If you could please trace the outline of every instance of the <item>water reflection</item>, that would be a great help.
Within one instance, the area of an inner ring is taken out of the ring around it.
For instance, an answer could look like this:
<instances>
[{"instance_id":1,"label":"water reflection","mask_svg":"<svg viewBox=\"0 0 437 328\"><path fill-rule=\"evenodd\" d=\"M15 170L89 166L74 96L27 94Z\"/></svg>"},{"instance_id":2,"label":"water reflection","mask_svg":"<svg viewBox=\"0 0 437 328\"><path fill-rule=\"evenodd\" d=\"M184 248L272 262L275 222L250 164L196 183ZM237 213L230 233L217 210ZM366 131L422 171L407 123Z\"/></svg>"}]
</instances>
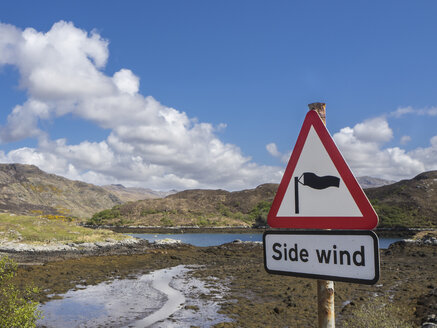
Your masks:
<instances>
[{"instance_id":1,"label":"water reflection","mask_svg":"<svg viewBox=\"0 0 437 328\"><path fill-rule=\"evenodd\" d=\"M218 313L220 308L218 301L227 288L222 282L213 287L206 287L205 283L187 274L194 268L182 265L166 269L158 270L146 275L133 279L116 280L68 292L63 295L63 299L49 301L40 307L43 312L44 318L38 322L38 327L128 327L150 327L161 328L180 327L187 328L193 326L211 327L220 322L231 321L225 316ZM199 296L208 294L215 295L208 299Z\"/></svg>"}]
</instances>

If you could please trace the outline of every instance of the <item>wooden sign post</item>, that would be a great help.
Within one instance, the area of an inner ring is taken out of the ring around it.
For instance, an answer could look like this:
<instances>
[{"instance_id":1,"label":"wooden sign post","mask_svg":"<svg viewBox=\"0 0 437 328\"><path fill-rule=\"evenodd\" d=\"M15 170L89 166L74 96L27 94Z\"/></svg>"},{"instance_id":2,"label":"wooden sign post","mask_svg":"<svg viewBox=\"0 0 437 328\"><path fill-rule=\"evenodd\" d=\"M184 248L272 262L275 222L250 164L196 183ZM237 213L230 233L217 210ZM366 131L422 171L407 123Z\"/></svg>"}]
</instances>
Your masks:
<instances>
[{"instance_id":1,"label":"wooden sign post","mask_svg":"<svg viewBox=\"0 0 437 328\"><path fill-rule=\"evenodd\" d=\"M325 280L317 280L317 287L318 309L318 318L319 328L335 328L335 299L334 282ZM318 114L326 127L326 104L317 102L318 103L312 103L308 105L309 110L315 110Z\"/></svg>"},{"instance_id":2,"label":"wooden sign post","mask_svg":"<svg viewBox=\"0 0 437 328\"><path fill-rule=\"evenodd\" d=\"M268 215L268 225L279 230L266 231L263 238L265 270L270 273L317 279L318 317L319 328L335 328L334 291L334 280L364 284L375 284L379 278L379 267L378 238L371 230L378 225L378 216L369 201L334 142L326 127L326 112L324 103L311 103L294 148Z\"/></svg>"}]
</instances>

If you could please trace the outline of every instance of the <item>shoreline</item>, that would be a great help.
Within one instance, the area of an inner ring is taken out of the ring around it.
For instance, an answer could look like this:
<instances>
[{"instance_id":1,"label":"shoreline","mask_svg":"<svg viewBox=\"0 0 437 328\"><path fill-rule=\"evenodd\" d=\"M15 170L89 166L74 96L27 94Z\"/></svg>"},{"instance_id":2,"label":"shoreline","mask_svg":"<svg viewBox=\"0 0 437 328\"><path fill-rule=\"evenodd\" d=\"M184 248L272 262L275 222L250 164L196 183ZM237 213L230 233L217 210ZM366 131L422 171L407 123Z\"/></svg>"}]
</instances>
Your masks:
<instances>
[{"instance_id":1,"label":"shoreline","mask_svg":"<svg viewBox=\"0 0 437 328\"><path fill-rule=\"evenodd\" d=\"M262 245L253 243L230 243L219 246L197 247L184 244L158 245L146 243L132 247L134 249L114 252L108 250L94 256L82 256L60 259L57 255L43 265L20 265L17 280L20 285L34 284L42 290L40 301L45 302L55 299L69 290L79 289L114 279L132 279L139 275L180 265L193 265L192 277L197 278L219 290L223 285L230 289L220 298L220 312L232 320L222 327L248 327L271 326L308 327L312 326L317 307L314 298L316 294L316 281L311 279L273 275L266 273L263 267ZM377 284L371 286L337 282L335 286L336 300L336 316L340 322L353 318L356 312L363 306L371 306L376 299L383 303L388 300L402 311L391 314L419 325L427 315L435 313L436 309L427 307L437 288L432 282L435 278L437 247L415 242L400 241L381 251L381 277ZM185 308L190 310L196 318L202 318L202 313L192 304L186 304ZM207 300L215 295L201 295L199 297ZM380 320L391 320L390 315ZM34 252L32 257L41 255Z\"/></svg>"},{"instance_id":2,"label":"shoreline","mask_svg":"<svg viewBox=\"0 0 437 328\"><path fill-rule=\"evenodd\" d=\"M86 256L129 255L140 254L152 249L187 247L198 248L196 246L171 240L162 242L151 242L147 240L133 237L130 237L123 240L77 244L69 243L65 244L61 243L35 244L16 241L0 242L0 257L5 255L15 260L20 264L32 263L37 264ZM245 233L262 233L268 229L239 229L222 228L204 229L196 228L189 230L182 228L162 229L152 228L142 228L138 229L130 228L121 228L122 233L180 234L189 233L234 233L238 234ZM424 245L437 245L437 230L424 230L414 234L411 229L407 234L397 231L375 231L379 238L403 238L396 243Z\"/></svg>"},{"instance_id":3,"label":"shoreline","mask_svg":"<svg viewBox=\"0 0 437 328\"><path fill-rule=\"evenodd\" d=\"M114 232L123 233L146 233L169 234L194 233L263 233L268 230L288 230L293 231L293 229L275 229L267 227L261 227L257 228L240 226L236 227L227 226L221 227L207 227L185 226L168 227L158 226L118 226L120 227L112 226L87 226L84 227L95 229L108 229ZM390 237L409 238L420 232L427 231L437 231L437 229L427 228L377 228L373 230L379 237Z\"/></svg>"}]
</instances>

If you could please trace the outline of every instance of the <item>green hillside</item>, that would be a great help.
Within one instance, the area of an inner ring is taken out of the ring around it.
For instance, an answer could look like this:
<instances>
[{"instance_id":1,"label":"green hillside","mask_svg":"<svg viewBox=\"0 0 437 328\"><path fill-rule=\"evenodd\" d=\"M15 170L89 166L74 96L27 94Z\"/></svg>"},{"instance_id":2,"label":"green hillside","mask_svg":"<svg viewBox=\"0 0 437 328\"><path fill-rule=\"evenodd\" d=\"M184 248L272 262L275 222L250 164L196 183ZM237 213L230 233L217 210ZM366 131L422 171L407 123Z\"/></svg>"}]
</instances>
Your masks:
<instances>
[{"instance_id":1,"label":"green hillside","mask_svg":"<svg viewBox=\"0 0 437 328\"><path fill-rule=\"evenodd\" d=\"M174 194L162 199L146 200L119 205L95 214L87 223L96 225L169 226L258 226L266 224L266 217L277 189L278 184L263 184L254 189L232 192L221 190L188 190ZM376 188L364 189L367 195L379 216L380 222L378 227L437 227L437 171L429 171L421 174L410 180L406 180Z\"/></svg>"},{"instance_id":2,"label":"green hillside","mask_svg":"<svg viewBox=\"0 0 437 328\"><path fill-rule=\"evenodd\" d=\"M379 216L380 222L379 227L437 227L437 171L423 172L410 180L403 180L393 184L376 188L365 189L367 195Z\"/></svg>"},{"instance_id":3,"label":"green hillside","mask_svg":"<svg viewBox=\"0 0 437 328\"><path fill-rule=\"evenodd\" d=\"M114 225L173 226L242 226L265 225L268 211L277 189L277 184L263 184L254 189L232 192L221 190L188 190L168 196L162 199L151 199L123 204L95 214L88 223L99 225L105 224Z\"/></svg>"}]
</instances>

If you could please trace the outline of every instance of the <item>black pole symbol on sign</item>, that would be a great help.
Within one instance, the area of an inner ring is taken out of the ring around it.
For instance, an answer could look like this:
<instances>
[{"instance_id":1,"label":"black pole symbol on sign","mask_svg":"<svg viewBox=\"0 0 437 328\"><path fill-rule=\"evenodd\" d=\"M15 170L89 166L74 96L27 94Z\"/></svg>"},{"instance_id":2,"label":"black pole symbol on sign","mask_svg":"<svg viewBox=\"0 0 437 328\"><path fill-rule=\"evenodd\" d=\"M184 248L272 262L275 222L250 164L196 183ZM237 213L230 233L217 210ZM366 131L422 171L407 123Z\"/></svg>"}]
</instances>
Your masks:
<instances>
[{"instance_id":1,"label":"black pole symbol on sign","mask_svg":"<svg viewBox=\"0 0 437 328\"><path fill-rule=\"evenodd\" d=\"M295 189L295 214L299 214L299 195L298 188L299 184L315 189L320 189L318 190L325 189L331 187L339 187L340 182L340 178L333 176L326 176L318 177L315 173L309 172L305 172L299 177L294 177Z\"/></svg>"}]
</instances>

